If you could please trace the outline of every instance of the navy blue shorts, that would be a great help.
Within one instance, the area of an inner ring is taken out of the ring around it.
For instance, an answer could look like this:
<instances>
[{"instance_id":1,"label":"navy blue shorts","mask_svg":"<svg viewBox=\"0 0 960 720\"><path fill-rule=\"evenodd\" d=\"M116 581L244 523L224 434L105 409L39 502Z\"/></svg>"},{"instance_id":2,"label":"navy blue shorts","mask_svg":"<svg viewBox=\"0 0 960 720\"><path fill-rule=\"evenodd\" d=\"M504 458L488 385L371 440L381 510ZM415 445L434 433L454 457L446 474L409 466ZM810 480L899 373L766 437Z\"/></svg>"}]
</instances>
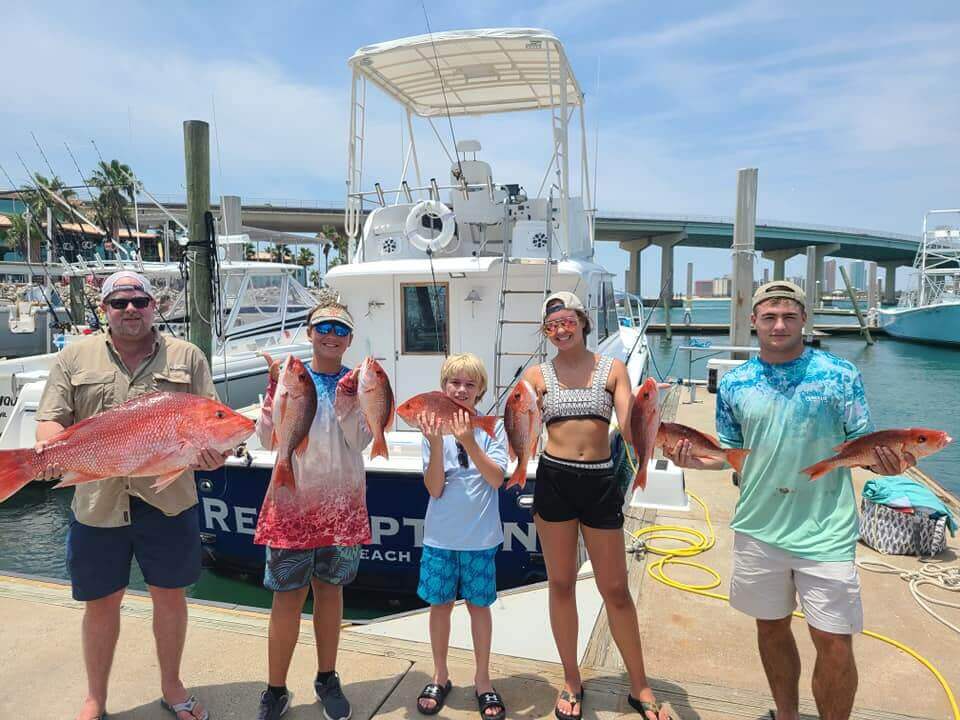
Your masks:
<instances>
[{"instance_id":1,"label":"navy blue shorts","mask_svg":"<svg viewBox=\"0 0 960 720\"><path fill-rule=\"evenodd\" d=\"M183 588L199 580L201 568L201 550L198 508L194 506L172 517L136 498L130 498L131 523L127 526L103 528L85 525L73 519L67 537L67 565L71 578L73 599L86 602L102 598L128 586L130 577L131 559L135 556L147 584L162 588Z\"/></svg>"}]
</instances>

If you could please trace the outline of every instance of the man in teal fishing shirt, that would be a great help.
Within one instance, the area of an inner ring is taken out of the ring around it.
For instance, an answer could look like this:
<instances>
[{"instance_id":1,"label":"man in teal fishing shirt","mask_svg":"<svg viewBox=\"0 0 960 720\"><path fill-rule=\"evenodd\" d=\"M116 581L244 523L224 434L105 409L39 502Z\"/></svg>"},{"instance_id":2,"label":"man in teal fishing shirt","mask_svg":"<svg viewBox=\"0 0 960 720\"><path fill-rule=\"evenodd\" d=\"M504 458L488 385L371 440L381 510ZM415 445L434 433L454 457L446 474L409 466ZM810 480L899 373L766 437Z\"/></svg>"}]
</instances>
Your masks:
<instances>
[{"instance_id":1,"label":"man in teal fishing shirt","mask_svg":"<svg viewBox=\"0 0 960 720\"><path fill-rule=\"evenodd\" d=\"M799 598L817 654L812 690L822 720L846 720L851 714L858 681L851 636L864 628L855 553L858 534L856 500L849 469L839 468L812 483L802 469L833 454L836 445L874 431L860 374L850 361L802 345L806 316L804 291L790 282L775 281L761 286L754 295L752 320L757 332L761 354L725 374L718 387L716 425L722 446L751 449L740 483L741 494L730 526L736 531L729 604L757 620L759 654L776 704L776 720L798 720L800 658L790 623ZM908 455L902 459L887 447L876 448L882 464L869 468L880 475L898 474L916 461ZM692 458L688 441L681 441L668 455L678 466L721 470L723 462Z\"/></svg>"}]
</instances>

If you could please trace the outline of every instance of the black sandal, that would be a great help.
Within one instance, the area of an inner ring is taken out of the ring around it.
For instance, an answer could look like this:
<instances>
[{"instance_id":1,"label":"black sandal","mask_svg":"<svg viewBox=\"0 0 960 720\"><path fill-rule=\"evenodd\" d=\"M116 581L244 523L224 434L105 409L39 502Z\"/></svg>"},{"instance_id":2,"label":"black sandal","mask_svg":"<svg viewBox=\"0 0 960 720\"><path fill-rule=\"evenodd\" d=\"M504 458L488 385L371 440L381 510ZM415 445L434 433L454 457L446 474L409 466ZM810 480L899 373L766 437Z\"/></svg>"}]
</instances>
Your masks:
<instances>
[{"instance_id":1,"label":"black sandal","mask_svg":"<svg viewBox=\"0 0 960 720\"><path fill-rule=\"evenodd\" d=\"M434 683L428 683L418 697L417 702L417 708L420 713L424 715L435 715L443 708L446 698L452 687L452 683L449 679L444 686ZM426 708L421 705L420 700L426 699L433 700L435 704L432 708Z\"/></svg>"},{"instance_id":2,"label":"black sandal","mask_svg":"<svg viewBox=\"0 0 960 720\"><path fill-rule=\"evenodd\" d=\"M661 704L655 701L649 702L639 700L628 694L628 702L630 706L640 713L644 720L649 720L646 713L651 711L659 720L659 716L661 708ZM668 708L670 719L675 718L672 709Z\"/></svg>"},{"instance_id":3,"label":"black sandal","mask_svg":"<svg viewBox=\"0 0 960 720\"><path fill-rule=\"evenodd\" d=\"M476 693L480 715L483 720L504 720L506 713L505 706L501 697L494 688L491 692ZM500 707L499 711L493 714L487 714L487 710L496 707Z\"/></svg>"},{"instance_id":4,"label":"black sandal","mask_svg":"<svg viewBox=\"0 0 960 720\"><path fill-rule=\"evenodd\" d=\"M565 688L560 692L558 702L561 700L569 702L573 706L579 706L577 713L565 713L560 710L558 706L555 706L555 715L558 720L582 720L583 701L584 693L584 689L581 685L580 693L572 694Z\"/></svg>"}]
</instances>

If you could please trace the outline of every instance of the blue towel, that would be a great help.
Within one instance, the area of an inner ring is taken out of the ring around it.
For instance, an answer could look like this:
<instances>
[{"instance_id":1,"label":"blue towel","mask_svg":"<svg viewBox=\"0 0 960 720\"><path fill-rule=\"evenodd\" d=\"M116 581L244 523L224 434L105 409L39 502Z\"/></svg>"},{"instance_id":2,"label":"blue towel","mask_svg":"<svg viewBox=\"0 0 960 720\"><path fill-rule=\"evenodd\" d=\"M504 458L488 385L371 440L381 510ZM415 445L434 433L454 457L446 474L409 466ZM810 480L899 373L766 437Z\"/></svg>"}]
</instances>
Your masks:
<instances>
[{"instance_id":1,"label":"blue towel","mask_svg":"<svg viewBox=\"0 0 960 720\"><path fill-rule=\"evenodd\" d=\"M947 524L952 536L954 536L958 526L949 508L926 486L906 476L899 475L886 477L879 479L872 479L866 482L862 493L863 497L877 504L881 504L895 508L923 509L929 512L932 518L937 519L942 516L946 516Z\"/></svg>"}]
</instances>

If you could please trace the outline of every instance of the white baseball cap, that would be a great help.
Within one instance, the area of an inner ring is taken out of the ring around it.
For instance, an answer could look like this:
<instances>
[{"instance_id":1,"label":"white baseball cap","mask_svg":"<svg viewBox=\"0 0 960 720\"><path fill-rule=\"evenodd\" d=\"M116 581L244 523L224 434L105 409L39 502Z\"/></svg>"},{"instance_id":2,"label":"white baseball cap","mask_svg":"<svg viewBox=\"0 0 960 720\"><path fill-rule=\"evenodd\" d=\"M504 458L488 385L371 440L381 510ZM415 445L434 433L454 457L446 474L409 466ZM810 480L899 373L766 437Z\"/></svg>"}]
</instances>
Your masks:
<instances>
[{"instance_id":1,"label":"white baseball cap","mask_svg":"<svg viewBox=\"0 0 960 720\"><path fill-rule=\"evenodd\" d=\"M550 295L544 302L542 306L542 318L545 319L548 315L548 308L551 308L551 312L559 309L578 310L586 313L586 309L580 300L574 293L566 291L559 291Z\"/></svg>"},{"instance_id":2,"label":"white baseball cap","mask_svg":"<svg viewBox=\"0 0 960 720\"><path fill-rule=\"evenodd\" d=\"M101 288L101 301L105 300L114 292L122 290L131 290L140 291L154 299L154 292L151 283L146 277L133 271L123 270L114 273L106 278Z\"/></svg>"}]
</instances>

